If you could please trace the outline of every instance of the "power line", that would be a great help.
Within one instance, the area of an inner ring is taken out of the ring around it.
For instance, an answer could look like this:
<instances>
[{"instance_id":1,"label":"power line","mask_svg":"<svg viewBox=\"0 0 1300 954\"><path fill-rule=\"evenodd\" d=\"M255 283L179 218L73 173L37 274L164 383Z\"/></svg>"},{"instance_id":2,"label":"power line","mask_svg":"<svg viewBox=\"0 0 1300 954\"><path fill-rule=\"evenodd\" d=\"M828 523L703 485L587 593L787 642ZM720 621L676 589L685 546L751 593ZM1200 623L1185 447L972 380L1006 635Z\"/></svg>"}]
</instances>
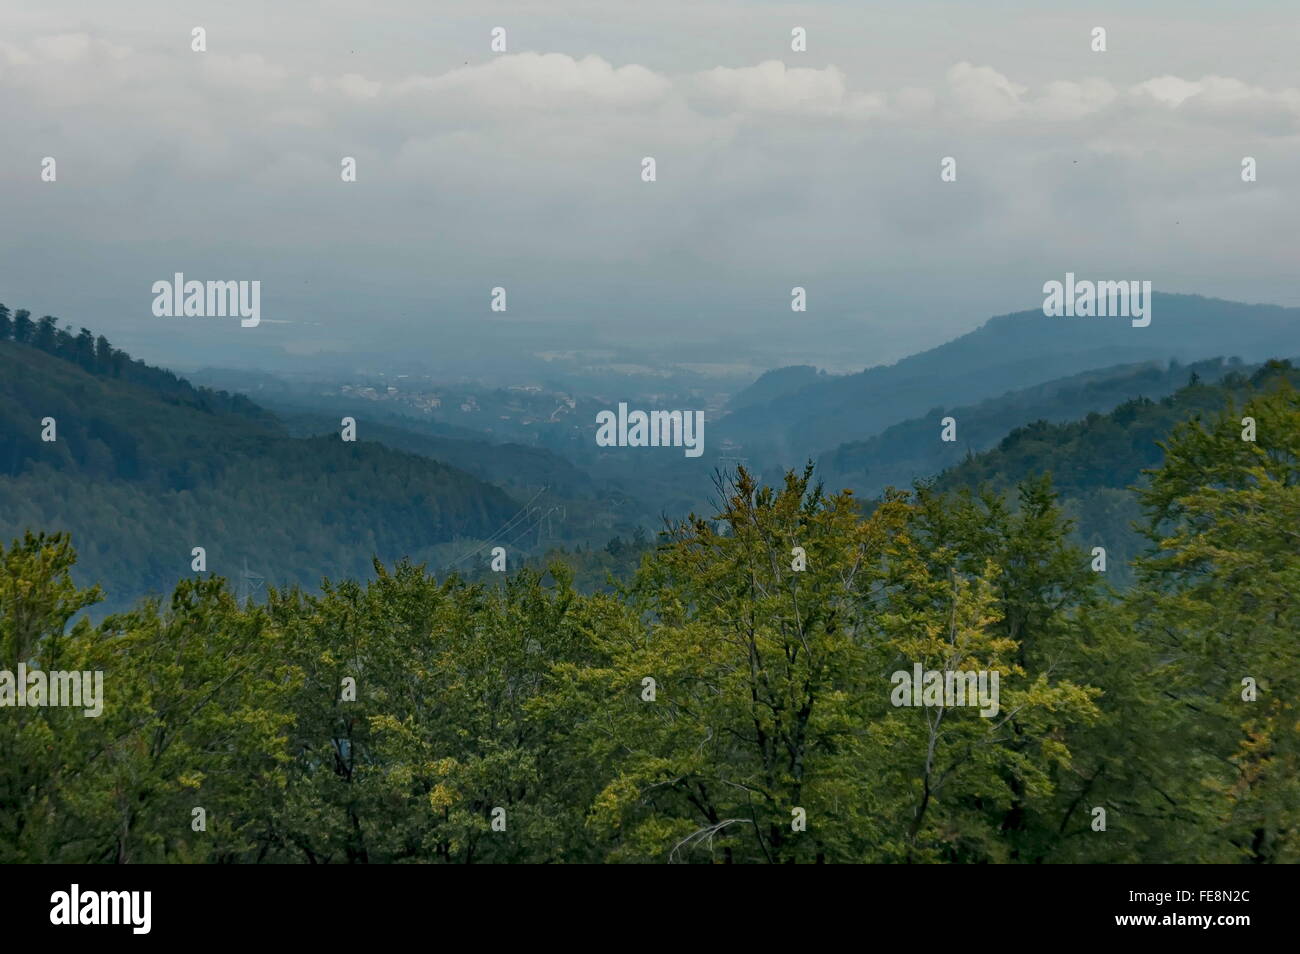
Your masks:
<instances>
[{"instance_id":1,"label":"power line","mask_svg":"<svg viewBox=\"0 0 1300 954\"><path fill-rule=\"evenodd\" d=\"M504 525L485 540L479 546L446 565L447 568L453 567L480 552L496 540L503 534L509 532L518 522L521 516L527 516L529 508L537 498L547 491L548 487L544 486Z\"/></svg>"}]
</instances>

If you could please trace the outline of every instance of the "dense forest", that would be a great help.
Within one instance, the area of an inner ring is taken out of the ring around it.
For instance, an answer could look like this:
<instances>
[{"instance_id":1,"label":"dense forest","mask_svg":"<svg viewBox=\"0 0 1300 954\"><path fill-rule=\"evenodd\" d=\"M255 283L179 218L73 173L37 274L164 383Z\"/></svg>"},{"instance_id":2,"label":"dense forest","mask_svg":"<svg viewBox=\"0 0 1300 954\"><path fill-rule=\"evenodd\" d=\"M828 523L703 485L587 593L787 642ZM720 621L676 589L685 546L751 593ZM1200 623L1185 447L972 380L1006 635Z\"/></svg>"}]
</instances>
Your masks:
<instances>
[{"instance_id":1,"label":"dense forest","mask_svg":"<svg viewBox=\"0 0 1300 954\"><path fill-rule=\"evenodd\" d=\"M875 496L889 486L906 487L957 466L974 455L997 447L1010 432L1030 424L1078 422L1089 415L1104 414L1137 397L1158 401L1193 382L1212 384L1230 372L1253 372L1256 367L1218 358L1186 365L1176 362L1149 362L1090 371L1017 390L972 405L933 408L927 414L900 422L869 438L843 444L818 458L818 470L828 485L850 487L859 495ZM951 416L956 422L955 441L940 440L944 418Z\"/></svg>"},{"instance_id":2,"label":"dense forest","mask_svg":"<svg viewBox=\"0 0 1300 954\"><path fill-rule=\"evenodd\" d=\"M1150 394L1076 421L1027 423L933 479L867 499L826 486L811 464L766 486L743 468L715 473L715 512L670 520L656 539L631 526L601 544L546 546L494 573L484 545L531 532L529 461L575 501L595 486L550 451L467 442L376 421L377 442L311 435L326 418L279 418L244 398L203 388L132 359L105 341L0 309L0 668L104 672L103 712L6 705L0 725L0 862L1228 862L1300 862L1300 662L1294 594L1300 586L1300 373L1284 360L1253 367L1144 365L1079 376L1038 389L1036 407L1106 406L1137 385ZM999 676L997 712L956 704L898 705L893 677L910 669ZM255 600L240 588L242 559L275 568ZM430 571L432 543L468 542L453 571ZM993 399L967 416L990 427L1015 408ZM191 570L191 546L207 547L207 570ZM56 420L57 441L42 441L43 418ZM478 475L429 459L442 453Z\"/></svg>"},{"instance_id":3,"label":"dense forest","mask_svg":"<svg viewBox=\"0 0 1300 954\"><path fill-rule=\"evenodd\" d=\"M1012 495L1018 483L1037 474L1050 473L1064 509L1075 524L1074 540L1085 547L1104 546L1109 557L1111 583L1128 586L1135 579L1133 559L1150 543L1141 532L1143 514L1141 489L1147 485L1149 472L1164 460L1163 440L1180 422L1202 420L1243 405L1253 395L1279 386L1300 387L1300 371L1289 361L1270 360L1257 367L1241 367L1215 361L1174 369L1163 377L1182 371L1191 376L1186 385L1158 400L1143 396L1125 401L1106 413L1092 412L1078 420L1053 423L1043 420L1012 429L996 446L984 453L972 455L938 475L934 485L941 490L986 488Z\"/></svg>"},{"instance_id":4,"label":"dense forest","mask_svg":"<svg viewBox=\"0 0 1300 954\"><path fill-rule=\"evenodd\" d=\"M26 533L0 554L0 656L44 668L105 671L105 712L97 719L66 708L8 709L0 734L0 861L381 862L1300 862L1300 678L1297 535L1300 524L1300 398L1282 373L1263 376L1241 404L1174 424L1140 494L1150 552L1137 560L1135 585L1119 595L1070 538L1070 528L1047 475L1021 480L1011 504L1001 494L931 488L890 493L866 514L850 494L825 492L809 469L761 487L743 471L720 485L720 512L672 523L623 589L583 595L561 563L545 575L522 569L501 588L431 575L419 564L376 565L371 581L336 580L317 593L273 587L263 603L239 604L224 579L202 575L94 625L82 613L100 595L73 582L74 545L65 536ZM913 667L1000 674L1000 710L991 718L968 706L895 706L890 674ZM1256 440L1243 439L1243 416L1257 422Z\"/></svg>"},{"instance_id":5,"label":"dense forest","mask_svg":"<svg viewBox=\"0 0 1300 954\"><path fill-rule=\"evenodd\" d=\"M106 609L124 609L137 595L167 593L191 568L193 547L204 547L207 569L233 579L244 570L270 581L314 586L325 576L366 576L372 557L431 559L455 542L484 539L518 512L519 503L508 493L447 464L377 443L360 420L356 443L340 440L339 419L313 437L293 437L276 417L244 397L194 387L175 375L133 360L103 339L58 329L52 316L33 323L26 312L0 308L0 538L9 539L32 527L74 533L80 548L80 582L106 585ZM54 419L54 440L42 440L45 419Z\"/></svg>"}]
</instances>

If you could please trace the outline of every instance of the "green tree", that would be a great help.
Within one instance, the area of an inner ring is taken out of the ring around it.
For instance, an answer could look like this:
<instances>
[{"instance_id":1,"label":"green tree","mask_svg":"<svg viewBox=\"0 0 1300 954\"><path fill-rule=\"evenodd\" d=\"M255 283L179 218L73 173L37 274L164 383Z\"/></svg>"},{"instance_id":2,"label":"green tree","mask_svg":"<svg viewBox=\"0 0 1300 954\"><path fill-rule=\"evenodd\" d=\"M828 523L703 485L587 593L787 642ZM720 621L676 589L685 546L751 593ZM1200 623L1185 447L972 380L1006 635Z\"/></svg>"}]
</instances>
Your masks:
<instances>
[{"instance_id":1,"label":"green tree","mask_svg":"<svg viewBox=\"0 0 1300 954\"><path fill-rule=\"evenodd\" d=\"M1273 362L1256 377L1260 393L1207 421L1194 420L1176 428L1167 443L1164 465L1154 473L1144 500L1152 518L1146 531L1159 549L1141 562L1142 583L1129 600L1141 632L1170 662L1162 674L1166 692L1177 700L1199 759L1198 796L1212 803L1213 854L1200 860L1293 863L1300 859L1300 726L1295 703L1300 697L1300 661L1294 644L1300 618L1294 594L1300 590L1300 557L1296 557L1300 523L1300 398L1287 380L1288 365ZM1256 423L1256 440L1249 440L1247 417ZM1251 701L1245 680L1252 680L1257 693Z\"/></svg>"},{"instance_id":2,"label":"green tree","mask_svg":"<svg viewBox=\"0 0 1300 954\"><path fill-rule=\"evenodd\" d=\"M1011 801L1004 776L1014 772L1038 785L1052 763L1069 755L1063 745L1045 742L1030 754L1010 750L1002 736L1010 715L1045 737L1061 722L1091 716L1089 692L1039 676L1030 680L1015 661L1017 644L997 633L991 566L966 575L950 565L935 568L915 534L916 509L902 495L892 494L864 520L849 494L826 497L807 471L787 474L781 489L760 488L744 470L723 491L719 522L694 517L671 529L671 544L645 563L634 590L638 618L593 635L602 665L569 672L572 707L605 715L587 723L592 745L615 773L593 808L592 821L612 839L612 860L831 861L944 860L995 855L996 834L974 797ZM901 708L891 704L891 674L916 663L928 669L999 672L1003 715L985 719L973 708ZM654 701L646 699L645 678L655 679Z\"/></svg>"}]
</instances>

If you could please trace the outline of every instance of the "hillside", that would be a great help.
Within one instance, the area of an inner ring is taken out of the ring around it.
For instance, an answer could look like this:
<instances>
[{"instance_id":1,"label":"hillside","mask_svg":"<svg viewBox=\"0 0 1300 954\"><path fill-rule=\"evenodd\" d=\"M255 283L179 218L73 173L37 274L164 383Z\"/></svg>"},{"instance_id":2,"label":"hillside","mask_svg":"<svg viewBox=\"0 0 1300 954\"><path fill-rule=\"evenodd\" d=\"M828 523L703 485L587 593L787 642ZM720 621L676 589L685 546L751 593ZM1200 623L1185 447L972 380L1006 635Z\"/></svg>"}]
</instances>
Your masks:
<instances>
[{"instance_id":1,"label":"hillside","mask_svg":"<svg viewBox=\"0 0 1300 954\"><path fill-rule=\"evenodd\" d=\"M1024 388L1093 369L1153 360L1199 361L1218 355L1236 355L1247 361L1261 361L1280 354L1294 354L1300 347L1300 309L1238 303L1195 296L1156 293L1149 327L1133 328L1126 318L1046 318L1039 309L993 318L973 332L890 365L871 368L854 375L828 377L772 400L736 411L718 423L714 433L751 449L768 448L790 464L850 440L863 440L898 422L923 415L933 407L967 405L1005 393L1009 388Z\"/></svg>"},{"instance_id":2,"label":"hillside","mask_svg":"<svg viewBox=\"0 0 1300 954\"><path fill-rule=\"evenodd\" d=\"M520 506L505 492L451 466L365 440L350 444L335 436L292 438L275 418L245 398L194 388L176 376L138 364L103 343L106 361L76 361L70 334L44 341L55 350L0 339L0 538L11 539L33 526L71 532L81 555L77 578L105 583L111 609L144 593L168 591L180 577L191 574L191 548L205 547L208 572L235 579L245 566L272 583L315 586L323 576L368 576L375 555L385 560L433 558L437 546L460 538L483 539L511 518ZM41 441L42 419L55 418L56 441Z\"/></svg>"},{"instance_id":3,"label":"hillside","mask_svg":"<svg viewBox=\"0 0 1300 954\"><path fill-rule=\"evenodd\" d=\"M923 494L862 511L851 494L825 494L805 472L764 488L741 472L714 519L676 522L655 542L631 540L642 562L627 586L587 596L561 567L546 576L523 568L487 587L402 564L316 592L280 591L259 607L241 606L218 580L183 580L166 606L145 603L98 625L70 621L95 600L67 577L76 555L67 539L33 531L0 551L0 654L40 668L104 671L94 719L69 704L8 712L0 725L0 863L725 863L1034 864L1037 873L1052 864L1293 864L1300 860L1300 751L1296 527L1300 518L1300 391L1254 394L1245 411L1263 423L1257 445L1240 441L1237 411L1174 432L1145 502L1166 518L1158 550L1131 591L1116 595L1067 536L1068 524L1043 480L1024 488L1014 509L991 496ZM963 666L975 685L931 715L899 693L900 675ZM1060 431L1070 454L1092 447L1076 440L1095 423ZM790 827L803 808L830 823ZM1100 445L1123 456L1125 428ZM794 540L810 559L798 566L785 561ZM185 825L198 804L215 825ZM1151 402L1133 402L1131 423L1151 414ZM1092 806L1112 806L1103 834ZM627 542L603 554L622 561Z\"/></svg>"},{"instance_id":4,"label":"hillside","mask_svg":"<svg viewBox=\"0 0 1300 954\"><path fill-rule=\"evenodd\" d=\"M733 412L748 407L762 405L798 391L827 378L826 372L820 372L812 366L800 365L773 369L765 372L754 382L731 397L727 404L728 410Z\"/></svg>"},{"instance_id":5,"label":"hillside","mask_svg":"<svg viewBox=\"0 0 1300 954\"><path fill-rule=\"evenodd\" d=\"M376 420L366 416L365 435L389 447L441 461L516 494L543 486L565 495L593 493L595 488L590 477L558 454L540 447L447 437L425 431L420 422L376 415ZM338 418L318 413L281 414L281 420L293 436L306 437L337 429Z\"/></svg>"},{"instance_id":6,"label":"hillside","mask_svg":"<svg viewBox=\"0 0 1300 954\"><path fill-rule=\"evenodd\" d=\"M932 409L928 414L897 424L866 440L846 443L823 455L817 469L829 486L851 488L860 496L877 496L886 486L907 487L919 479L931 477L962 462L970 454L990 449L1012 430L1039 420L1053 423L1077 420L1090 413L1109 411L1123 402L1140 397L1159 399L1186 385L1193 376L1211 384L1232 370L1243 370L1239 362L1217 359L1189 364L1150 362L1091 371L1018 390L968 406ZM957 442L940 441L943 417L952 416L957 422Z\"/></svg>"},{"instance_id":7,"label":"hillside","mask_svg":"<svg viewBox=\"0 0 1300 954\"><path fill-rule=\"evenodd\" d=\"M1081 420L1055 424L1039 421L1013 430L993 449L974 455L939 475L932 485L939 492L986 487L1009 494L1020 481L1048 472L1065 511L1076 523L1075 539L1086 547L1105 546L1108 556L1108 574L1112 582L1126 584L1132 579L1126 563L1144 548L1132 525L1145 519L1134 488L1146 486L1146 472L1161 465L1164 459L1163 445L1178 422L1200 419L1205 420L1226 407L1243 404L1251 395L1281 387L1300 388L1300 371L1289 361L1269 361L1249 376L1232 370L1216 383L1198 380L1157 401L1145 397L1128 401L1106 414L1092 413Z\"/></svg>"}]
</instances>

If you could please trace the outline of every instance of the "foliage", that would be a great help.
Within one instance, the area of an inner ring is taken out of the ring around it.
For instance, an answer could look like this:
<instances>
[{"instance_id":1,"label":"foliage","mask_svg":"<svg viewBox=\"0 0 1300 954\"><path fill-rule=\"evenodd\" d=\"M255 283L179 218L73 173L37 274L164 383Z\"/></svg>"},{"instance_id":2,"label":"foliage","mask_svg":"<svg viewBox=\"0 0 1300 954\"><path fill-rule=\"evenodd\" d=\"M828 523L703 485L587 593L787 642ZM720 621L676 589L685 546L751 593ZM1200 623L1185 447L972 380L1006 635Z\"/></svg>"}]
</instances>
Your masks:
<instances>
[{"instance_id":1,"label":"foliage","mask_svg":"<svg viewBox=\"0 0 1300 954\"><path fill-rule=\"evenodd\" d=\"M81 549L80 583L102 582L108 595L108 610L125 610L136 595L165 593L190 572L193 547L204 547L208 570L238 579L246 560L252 572L274 582L314 586L325 576L365 577L375 554L386 560L432 558L438 545L487 537L514 515L519 506L508 494L450 466L372 442L362 420L357 443L344 443L337 434L297 439L284 434L274 418L244 399L193 388L168 373L148 368L105 346L112 360L97 370L26 343L0 340L0 535L8 539L31 527L73 533ZM42 419L55 419L57 441L42 441Z\"/></svg>"},{"instance_id":2,"label":"foliage","mask_svg":"<svg viewBox=\"0 0 1300 954\"><path fill-rule=\"evenodd\" d=\"M995 493L893 493L864 517L849 494L826 495L808 469L763 488L745 473L721 482L718 515L675 522L626 588L582 595L561 563L546 576L525 568L497 587L376 562L370 581L327 582L319 594L273 587L264 605L237 603L221 579L182 581L166 604L147 600L94 626L81 614L99 594L74 585L68 538L29 534L0 550L0 641L6 664L105 672L105 708L99 719L70 708L0 708L0 861L401 862L1097 862L1296 861L1297 789L1296 517L1300 516L1300 397L1279 387L1208 423L1176 428L1146 496L1157 554L1143 561L1139 588L1120 599L1069 540L1070 526L1046 478L1025 482L1013 507ZM1000 674L999 707L895 705L893 673L923 668ZM1240 441L1240 415L1259 420L1259 442ZM1258 701L1242 700L1240 678L1258 680ZM206 831L192 827L196 807L206 809Z\"/></svg>"}]
</instances>

